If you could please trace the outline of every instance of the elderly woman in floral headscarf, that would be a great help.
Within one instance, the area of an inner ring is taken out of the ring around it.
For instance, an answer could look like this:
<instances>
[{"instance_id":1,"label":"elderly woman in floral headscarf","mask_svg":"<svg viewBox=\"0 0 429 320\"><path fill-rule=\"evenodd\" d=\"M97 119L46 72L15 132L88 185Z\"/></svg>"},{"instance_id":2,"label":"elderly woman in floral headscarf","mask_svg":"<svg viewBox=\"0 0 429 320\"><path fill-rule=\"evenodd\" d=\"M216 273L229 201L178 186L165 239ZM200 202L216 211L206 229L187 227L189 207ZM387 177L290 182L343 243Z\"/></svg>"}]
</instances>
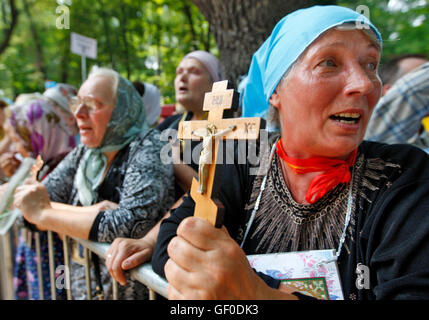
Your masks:
<instances>
[{"instance_id":1,"label":"elderly woman in floral headscarf","mask_svg":"<svg viewBox=\"0 0 429 320\"><path fill-rule=\"evenodd\" d=\"M158 131L150 129L146 123L146 118L142 99L131 83L112 70L103 68L95 68L79 89L77 98L71 102L70 107L75 116L81 137L81 145L74 149L42 183L31 181L16 190L14 203L21 211L26 219L41 229L51 230L71 236L101 242L111 242L117 237L139 238L143 236L167 211L173 200L173 165L163 165L160 159L160 151L164 144L160 141ZM84 275L84 269L80 264L80 250L76 249L73 255L72 278L72 294L75 299L85 298L86 293ZM104 291L105 297L111 297L111 282L106 269L97 261L93 263L102 269L91 278L97 281L97 295ZM125 287L120 287L119 299L133 299L142 298L145 294L137 282L131 282Z\"/></svg>"},{"instance_id":2,"label":"elderly woman in floral headscarf","mask_svg":"<svg viewBox=\"0 0 429 320\"><path fill-rule=\"evenodd\" d=\"M30 156L35 157L40 154L46 168L44 174L53 169L65 156L69 152L76 146L73 136L68 129L64 119L58 115L58 114L50 103L41 99L38 99L21 106L16 106L11 108L11 116L10 123L17 135L15 137L22 147L29 151ZM43 175L40 179L44 178Z\"/></svg>"},{"instance_id":3,"label":"elderly woman in floral headscarf","mask_svg":"<svg viewBox=\"0 0 429 320\"><path fill-rule=\"evenodd\" d=\"M53 87L49 88L43 92L43 97L51 102L57 113L64 119L67 126L73 135L78 136L78 130L75 118L69 107L69 103L72 98L76 97L77 93L77 89L73 86L68 84L62 83L58 83ZM77 143L78 141L78 137L76 137Z\"/></svg>"},{"instance_id":4,"label":"elderly woman in floral headscarf","mask_svg":"<svg viewBox=\"0 0 429 320\"><path fill-rule=\"evenodd\" d=\"M74 137L70 134L64 121L49 102L39 97L24 103L12 106L9 122L11 126L9 133L13 142L13 152L9 154L13 158L18 157L36 157L40 155L44 163L38 175L38 180L43 180L56 166L75 146ZM14 279L16 299L22 299L29 298L40 299L38 281L34 235L30 235L25 228L20 230L20 233L15 261ZM47 235L45 231L39 234L41 243L42 271L43 293L44 297L49 299L51 295L49 277ZM62 242L55 233L53 239L56 254L54 265L63 265L62 248ZM66 297L58 291L58 298ZM2 157L2 163L7 160Z\"/></svg>"}]
</instances>

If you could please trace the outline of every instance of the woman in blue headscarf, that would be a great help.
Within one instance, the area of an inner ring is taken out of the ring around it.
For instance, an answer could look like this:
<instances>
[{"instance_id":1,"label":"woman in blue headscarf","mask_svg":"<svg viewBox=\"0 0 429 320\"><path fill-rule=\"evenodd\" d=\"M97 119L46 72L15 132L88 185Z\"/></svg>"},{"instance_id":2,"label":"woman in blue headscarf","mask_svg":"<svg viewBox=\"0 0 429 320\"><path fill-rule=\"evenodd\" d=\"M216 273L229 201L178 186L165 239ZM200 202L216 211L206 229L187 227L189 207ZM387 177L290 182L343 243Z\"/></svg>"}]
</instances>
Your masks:
<instances>
[{"instance_id":1,"label":"woman in blue headscarf","mask_svg":"<svg viewBox=\"0 0 429 320\"><path fill-rule=\"evenodd\" d=\"M429 214L429 163L427 155L412 146L392 146L362 141L370 115L380 96L381 84L377 73L382 44L380 34L368 19L352 10L337 6L316 6L290 13L278 23L270 36L253 56L244 97L244 116L265 116L272 133L269 140L271 148L258 159L269 168L263 175L252 176L252 164L225 165L218 198L224 207L224 227L216 229L203 219L192 217L195 203L189 198L162 223L152 262L155 271L165 276L169 283L168 296L174 299L304 299L312 287L314 296L335 299L416 299L429 297L429 241ZM263 269L256 268L257 261L267 260L267 253L296 252L308 277L317 278L310 285L308 279L292 282L285 281L297 266L274 266L271 259ZM328 267L338 264L341 286L334 287L335 279ZM329 250L330 257L320 258L322 250ZM245 256L259 254L250 264Z\"/></svg>"},{"instance_id":2,"label":"woman in blue headscarf","mask_svg":"<svg viewBox=\"0 0 429 320\"><path fill-rule=\"evenodd\" d=\"M164 165L159 158L163 145L156 130L150 129L146 122L145 110L140 96L131 83L112 70L103 68L95 68L81 87L75 100L70 103L70 108L76 118L82 144L73 150L41 184L30 180L16 190L14 202L27 220L43 230L52 230L58 233L99 242L111 242L117 237L140 238L164 215L174 201L173 184L173 165ZM77 248L72 256L77 258L72 267L72 292L75 299L85 298L85 284L83 267L78 265L80 252ZM131 281L124 287L120 287L119 297L130 299L141 298L145 291L136 289L138 284ZM101 274L91 278L98 279L105 284L111 283L107 270L100 263ZM111 288L104 286L105 297L111 296Z\"/></svg>"}]
</instances>

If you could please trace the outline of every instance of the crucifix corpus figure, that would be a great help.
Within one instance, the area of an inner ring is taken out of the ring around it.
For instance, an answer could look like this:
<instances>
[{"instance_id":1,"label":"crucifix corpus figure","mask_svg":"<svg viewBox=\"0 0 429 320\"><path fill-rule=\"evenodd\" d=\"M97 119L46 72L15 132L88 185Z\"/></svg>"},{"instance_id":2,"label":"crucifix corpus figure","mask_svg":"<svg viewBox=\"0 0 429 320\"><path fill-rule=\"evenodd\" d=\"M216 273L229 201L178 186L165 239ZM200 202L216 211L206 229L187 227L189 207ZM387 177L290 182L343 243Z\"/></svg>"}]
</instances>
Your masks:
<instances>
[{"instance_id":1,"label":"crucifix corpus figure","mask_svg":"<svg viewBox=\"0 0 429 320\"><path fill-rule=\"evenodd\" d=\"M201 138L203 138L202 147L199 160L199 166L198 179L199 185L198 192L203 195L206 191L206 187L208 170L208 165L212 164L213 144L213 140L217 137L221 137L230 132L234 130L237 126L232 125L226 129L216 133L216 127L211 123L209 123L206 128L204 128L205 133L201 134L195 131L192 134Z\"/></svg>"},{"instance_id":2,"label":"crucifix corpus figure","mask_svg":"<svg viewBox=\"0 0 429 320\"><path fill-rule=\"evenodd\" d=\"M216 172L216 160L218 155L219 139L228 140L257 140L259 136L260 118L233 118L223 119L223 114L225 109L230 109L234 100L238 100L233 89L227 89L228 81L220 81L213 84L212 92L207 92L205 95L203 110L209 112L207 120L188 121L184 121L179 124L178 139L203 139L199 163L198 181L194 178L192 182L190 194L195 203L195 208L194 215L206 219L215 227L221 227L223 216L223 204L218 200L219 179L219 172ZM218 171L222 168L220 165Z\"/></svg>"}]
</instances>

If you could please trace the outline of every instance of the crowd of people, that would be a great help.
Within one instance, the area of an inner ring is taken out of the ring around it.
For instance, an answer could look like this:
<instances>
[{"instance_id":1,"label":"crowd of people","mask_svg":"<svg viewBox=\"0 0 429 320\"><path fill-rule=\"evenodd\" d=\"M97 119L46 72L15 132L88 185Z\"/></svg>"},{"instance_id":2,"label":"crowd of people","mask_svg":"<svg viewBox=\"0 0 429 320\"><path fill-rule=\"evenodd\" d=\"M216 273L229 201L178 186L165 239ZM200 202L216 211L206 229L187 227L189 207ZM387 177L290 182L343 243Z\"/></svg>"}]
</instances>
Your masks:
<instances>
[{"instance_id":1,"label":"crowd of people","mask_svg":"<svg viewBox=\"0 0 429 320\"><path fill-rule=\"evenodd\" d=\"M3 190L25 157L41 157L43 165L36 179L28 178L15 190L13 204L21 213L14 273L15 295L17 299L39 298L38 281L44 281L44 298L50 298L46 230L55 232L55 265L63 264L62 235L111 244L104 260L93 254L92 264L94 296L110 299L113 291L110 275L119 282L119 299L147 299L148 291L142 284L129 278L127 271L149 261L154 271L168 280L168 299L311 299L278 277L255 270L248 260L247 255L333 249L344 298L352 300L395 299L429 299L429 214L429 159L426 152L424 119L429 113L429 63L424 55L412 54L396 57L381 66L382 39L378 30L367 18L352 10L338 6L314 6L292 12L279 21L268 38L254 54L242 90L242 115L263 117L268 132L269 146L261 160L268 169L263 175L253 175L251 161L223 164L218 197L224 208L223 226L217 229L203 219L194 216L195 202L189 194L193 177L198 178L198 162L185 157L201 150L201 142L181 140L174 136L181 122L208 119L203 107L205 93L211 91L213 83L225 79L219 60L211 53L198 50L185 55L177 67L174 84L176 101L183 109L159 124L161 94L155 85L139 81L131 82L109 68L94 67L79 89L66 84L58 84L42 93L19 95L11 105L1 101L0 164ZM82 248L74 244L72 252L72 297L84 300L87 296ZM28 230L41 234L43 279L39 279L36 271L34 237ZM357 287L356 267L364 264L370 271L370 286ZM167 142L179 156L179 160L168 164L161 160L161 152ZM160 136L167 130L172 141L164 141ZM65 298L65 291L57 289L57 298ZM231 158L237 160L237 150L229 150ZM362 20L369 28L360 28Z\"/></svg>"}]
</instances>

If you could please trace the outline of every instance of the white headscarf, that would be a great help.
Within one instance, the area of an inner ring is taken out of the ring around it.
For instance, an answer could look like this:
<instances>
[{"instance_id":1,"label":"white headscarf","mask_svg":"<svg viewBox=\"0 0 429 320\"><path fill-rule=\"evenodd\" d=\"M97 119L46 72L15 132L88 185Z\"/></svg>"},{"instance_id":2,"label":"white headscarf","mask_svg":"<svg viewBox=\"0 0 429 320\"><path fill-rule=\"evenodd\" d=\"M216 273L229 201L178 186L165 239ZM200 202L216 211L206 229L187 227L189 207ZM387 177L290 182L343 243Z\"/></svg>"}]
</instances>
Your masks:
<instances>
[{"instance_id":1,"label":"white headscarf","mask_svg":"<svg viewBox=\"0 0 429 320\"><path fill-rule=\"evenodd\" d=\"M161 113L160 98L161 98L160 93L157 87L151 84L145 82L144 85L145 89L144 94L142 98L146 113L146 120L149 126L153 126L157 121Z\"/></svg>"},{"instance_id":2,"label":"white headscarf","mask_svg":"<svg viewBox=\"0 0 429 320\"><path fill-rule=\"evenodd\" d=\"M224 80L224 76L218 59L215 56L208 52L200 50L198 50L190 53L186 55L183 59L192 58L196 59L202 63L205 67L211 76L213 82Z\"/></svg>"}]
</instances>

